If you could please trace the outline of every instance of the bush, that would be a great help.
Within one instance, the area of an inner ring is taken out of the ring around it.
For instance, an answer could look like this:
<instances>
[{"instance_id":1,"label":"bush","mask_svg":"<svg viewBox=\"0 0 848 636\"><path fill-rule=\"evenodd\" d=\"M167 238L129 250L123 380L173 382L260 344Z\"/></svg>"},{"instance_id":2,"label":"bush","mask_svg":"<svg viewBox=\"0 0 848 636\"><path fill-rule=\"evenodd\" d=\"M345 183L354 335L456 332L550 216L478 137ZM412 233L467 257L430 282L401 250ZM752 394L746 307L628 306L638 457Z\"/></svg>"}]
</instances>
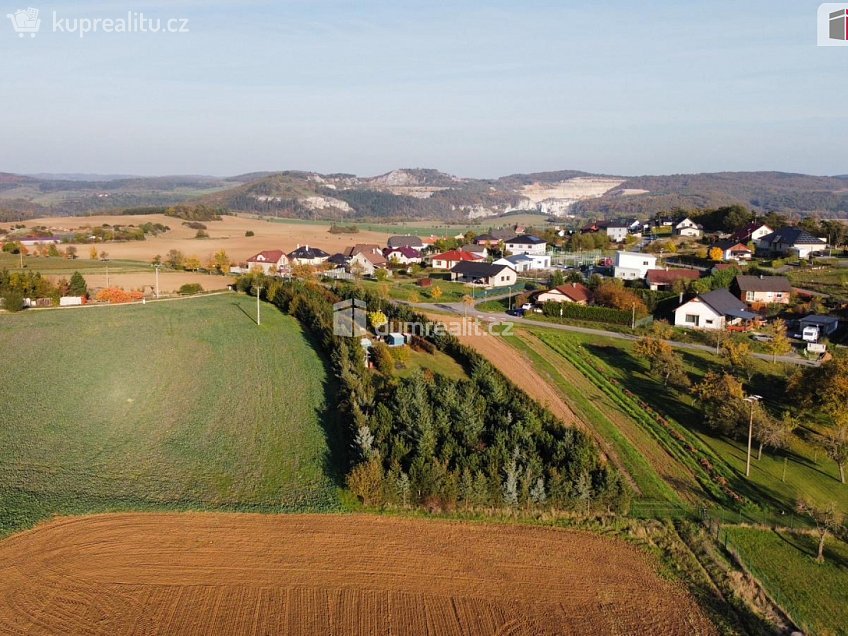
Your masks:
<instances>
[{"instance_id":1,"label":"bush","mask_svg":"<svg viewBox=\"0 0 848 636\"><path fill-rule=\"evenodd\" d=\"M19 290L5 290L0 298L2 301L2 308L10 312L16 312L21 311L24 307L24 296Z\"/></svg>"},{"instance_id":2,"label":"bush","mask_svg":"<svg viewBox=\"0 0 848 636\"><path fill-rule=\"evenodd\" d=\"M179 288L179 295L193 295L199 293L203 291L202 285L198 283L186 283Z\"/></svg>"},{"instance_id":3,"label":"bush","mask_svg":"<svg viewBox=\"0 0 848 636\"><path fill-rule=\"evenodd\" d=\"M562 317L571 319L627 326L631 326L632 316L632 312L605 307L601 307L580 305L573 303L565 303L549 302L544 304L543 309L543 314L552 317L559 317L562 310Z\"/></svg>"},{"instance_id":4,"label":"bush","mask_svg":"<svg viewBox=\"0 0 848 636\"><path fill-rule=\"evenodd\" d=\"M251 230L247 230L245 233L245 237L251 237L255 236L255 233Z\"/></svg>"},{"instance_id":5,"label":"bush","mask_svg":"<svg viewBox=\"0 0 848 636\"><path fill-rule=\"evenodd\" d=\"M199 229L201 230L197 230L195 237L197 239L202 239L209 238L209 234L205 230Z\"/></svg>"}]
</instances>

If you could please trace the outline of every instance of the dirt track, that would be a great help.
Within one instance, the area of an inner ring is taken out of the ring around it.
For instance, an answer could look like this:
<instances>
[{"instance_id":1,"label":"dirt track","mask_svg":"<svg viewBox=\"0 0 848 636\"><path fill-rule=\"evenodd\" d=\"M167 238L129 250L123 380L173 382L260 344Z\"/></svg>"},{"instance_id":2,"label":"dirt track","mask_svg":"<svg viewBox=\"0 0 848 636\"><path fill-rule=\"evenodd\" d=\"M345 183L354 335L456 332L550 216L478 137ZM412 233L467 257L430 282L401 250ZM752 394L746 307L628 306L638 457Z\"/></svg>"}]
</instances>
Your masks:
<instances>
[{"instance_id":1,"label":"dirt track","mask_svg":"<svg viewBox=\"0 0 848 636\"><path fill-rule=\"evenodd\" d=\"M712 634L716 631L684 590L658 577L643 554L621 542L589 534L524 526L482 525L369 516L200 514L121 514L59 520L0 542L0 634L557 634Z\"/></svg>"}]
</instances>

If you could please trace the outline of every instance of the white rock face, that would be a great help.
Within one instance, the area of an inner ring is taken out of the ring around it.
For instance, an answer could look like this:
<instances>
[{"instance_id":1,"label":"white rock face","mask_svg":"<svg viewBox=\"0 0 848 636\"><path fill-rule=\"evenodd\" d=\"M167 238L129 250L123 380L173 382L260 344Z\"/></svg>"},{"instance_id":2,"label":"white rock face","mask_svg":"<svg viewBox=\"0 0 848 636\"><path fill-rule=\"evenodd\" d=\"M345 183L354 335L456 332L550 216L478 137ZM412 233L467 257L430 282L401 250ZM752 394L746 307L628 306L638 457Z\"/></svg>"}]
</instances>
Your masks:
<instances>
[{"instance_id":1,"label":"white rock face","mask_svg":"<svg viewBox=\"0 0 848 636\"><path fill-rule=\"evenodd\" d=\"M303 205L312 210L323 210L329 208L334 208L339 209L345 212L354 212L353 208L346 202L335 198L329 197L314 196L312 197L307 197L300 200Z\"/></svg>"},{"instance_id":2,"label":"white rock face","mask_svg":"<svg viewBox=\"0 0 848 636\"><path fill-rule=\"evenodd\" d=\"M524 186L520 189L520 193L534 203L540 211L559 216L566 215L575 203L586 199L597 198L618 187L623 183L625 179L602 177L578 177L554 183L535 183Z\"/></svg>"}]
</instances>

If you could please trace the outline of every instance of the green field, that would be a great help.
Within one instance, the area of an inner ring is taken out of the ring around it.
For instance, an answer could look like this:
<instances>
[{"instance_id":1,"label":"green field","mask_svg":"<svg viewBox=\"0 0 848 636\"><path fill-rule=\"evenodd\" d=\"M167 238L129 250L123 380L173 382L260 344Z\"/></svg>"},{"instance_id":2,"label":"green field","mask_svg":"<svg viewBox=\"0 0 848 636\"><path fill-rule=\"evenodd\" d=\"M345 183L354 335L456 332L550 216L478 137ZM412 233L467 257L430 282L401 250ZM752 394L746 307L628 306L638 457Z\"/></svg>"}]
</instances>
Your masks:
<instances>
[{"instance_id":1,"label":"green field","mask_svg":"<svg viewBox=\"0 0 848 636\"><path fill-rule=\"evenodd\" d=\"M297 322L266 304L261 328L254 323L255 301L246 297L223 295L144 305L30 312L0 317L0 348L7 356L0 372L0 534L21 528L51 514L146 508L212 508L273 511L334 509L338 507L336 475L330 449L337 438L332 429L327 400L333 389L327 370Z\"/></svg>"},{"instance_id":2,"label":"green field","mask_svg":"<svg viewBox=\"0 0 848 636\"><path fill-rule=\"evenodd\" d=\"M78 270L82 275L94 274L105 274L107 270L112 274L142 272L152 272L150 264L134 261L115 260L105 261L87 259L87 252L84 257L71 260L60 257L47 257L23 256L24 268L41 272L46 275L69 276ZM19 255L0 253L0 270L20 271L20 259Z\"/></svg>"},{"instance_id":3,"label":"green field","mask_svg":"<svg viewBox=\"0 0 848 636\"><path fill-rule=\"evenodd\" d=\"M848 634L848 545L830 538L826 544L824 565L815 563L817 539L813 536L740 527L725 528L728 536L727 547L738 555L742 563L764 586L772 597L787 611L798 626L811 634Z\"/></svg>"},{"instance_id":4,"label":"green field","mask_svg":"<svg viewBox=\"0 0 848 636\"><path fill-rule=\"evenodd\" d=\"M760 460L753 459L750 481L744 477L746 451L744 442L715 434L704 426L702 413L689 392L680 392L665 386L647 374L647 363L632 357L630 342L580 334L540 330L536 331L548 343L565 347L580 347L581 355L599 365L607 376L617 381L654 409L692 434L696 443L708 453L716 457L731 470L730 480L733 488L756 504L762 510L752 513L751 520L773 520L792 510L797 500L803 497L822 507L833 501L843 510L848 510L848 488L840 483L836 466L810 444L797 435L787 453L777 453L767 448ZM757 372L750 387L751 392L763 395L767 406L777 413L784 404L783 383L787 369L758 359L754 364ZM687 371L696 382L709 368L725 368L723 359L706 352L687 351L682 353ZM807 434L803 427L798 433Z\"/></svg>"}]
</instances>

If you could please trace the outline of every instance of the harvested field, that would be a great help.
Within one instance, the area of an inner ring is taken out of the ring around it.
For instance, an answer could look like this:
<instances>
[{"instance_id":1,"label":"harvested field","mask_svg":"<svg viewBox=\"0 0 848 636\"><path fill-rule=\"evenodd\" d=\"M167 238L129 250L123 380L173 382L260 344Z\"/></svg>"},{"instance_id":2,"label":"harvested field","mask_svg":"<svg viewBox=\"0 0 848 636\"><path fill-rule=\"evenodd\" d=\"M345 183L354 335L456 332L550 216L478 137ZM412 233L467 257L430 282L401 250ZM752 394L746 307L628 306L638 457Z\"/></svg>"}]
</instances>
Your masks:
<instances>
[{"instance_id":1,"label":"harvested field","mask_svg":"<svg viewBox=\"0 0 848 636\"><path fill-rule=\"evenodd\" d=\"M106 251L111 259L122 259L149 262L157 254L163 257L172 249L180 250L186 257L195 256L205 262L217 251L223 249L234 262L243 261L262 250L281 249L287 252L295 249L298 244L306 244L323 249L331 254L356 243L376 243L384 246L389 235L381 232L361 231L354 234L329 234L330 222L308 224L281 223L238 216L224 216L221 221L205 221L209 238L195 239L196 230L184 226L181 219L160 215L101 215L86 217L55 217L27 220L27 226L44 225L55 231L66 231L86 225L95 226L103 224L118 225L140 225L146 223L158 223L171 227L170 231L143 241L133 241L98 244L98 249ZM91 245L78 245L79 253L84 256ZM253 231L255 236L245 237L247 230Z\"/></svg>"},{"instance_id":2,"label":"harvested field","mask_svg":"<svg viewBox=\"0 0 848 636\"><path fill-rule=\"evenodd\" d=\"M712 634L717 632L684 589L657 576L648 558L626 543L585 533L525 526L469 524L369 516L268 516L237 514L125 514L61 519L0 542L0 631L4 634L443 634Z\"/></svg>"}]
</instances>

